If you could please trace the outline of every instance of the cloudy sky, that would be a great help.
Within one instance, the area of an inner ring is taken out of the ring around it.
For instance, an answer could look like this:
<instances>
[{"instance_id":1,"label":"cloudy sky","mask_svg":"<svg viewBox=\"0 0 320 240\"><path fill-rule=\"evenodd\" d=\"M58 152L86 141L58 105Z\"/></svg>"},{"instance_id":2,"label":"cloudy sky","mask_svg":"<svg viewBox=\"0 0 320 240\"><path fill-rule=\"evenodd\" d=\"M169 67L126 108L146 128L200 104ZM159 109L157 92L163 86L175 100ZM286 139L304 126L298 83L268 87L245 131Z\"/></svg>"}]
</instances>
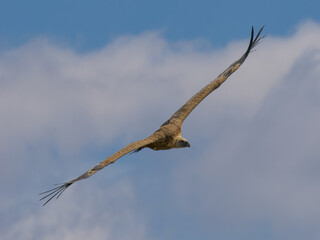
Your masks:
<instances>
[{"instance_id":1,"label":"cloudy sky","mask_svg":"<svg viewBox=\"0 0 320 240\"><path fill-rule=\"evenodd\" d=\"M148 239L216 239L220 240L247 239L279 240L286 239L320 239L320 144L320 28L319 1L269 1L265 2L228 0L218 1L71 1L2 1L0 11L0 214L0 238L6 240L64 239L68 240L85 239L139 240ZM124 157L87 180L74 184L59 198L42 207L38 194L61 182L75 178L130 142L147 137L172 115L185 101L243 54L247 46L252 24L257 31L262 25L266 25L264 32L267 36L239 69L221 87L202 102L186 120L183 126L183 135L191 144L191 148L156 152L148 149Z\"/></svg>"}]
</instances>

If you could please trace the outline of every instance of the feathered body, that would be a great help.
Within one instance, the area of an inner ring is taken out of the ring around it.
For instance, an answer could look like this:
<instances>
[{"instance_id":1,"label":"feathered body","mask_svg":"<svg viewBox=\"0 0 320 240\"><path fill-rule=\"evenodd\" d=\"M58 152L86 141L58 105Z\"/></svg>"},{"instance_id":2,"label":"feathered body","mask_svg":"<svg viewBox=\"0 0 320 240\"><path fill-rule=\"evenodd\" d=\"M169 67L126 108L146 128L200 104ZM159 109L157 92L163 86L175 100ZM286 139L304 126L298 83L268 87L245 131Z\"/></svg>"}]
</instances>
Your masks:
<instances>
[{"instance_id":1,"label":"feathered body","mask_svg":"<svg viewBox=\"0 0 320 240\"><path fill-rule=\"evenodd\" d=\"M58 198L69 186L78 181L88 178L103 168L125 155L131 152L137 152L144 148L149 148L155 150L165 150L175 148L179 148L190 147L189 142L181 136L182 124L186 118L199 103L213 91L219 87L228 77L240 67L254 47L258 44L261 38L260 34L263 29L263 26L254 38L254 31L252 27L251 36L249 45L245 53L214 80L204 87L192 97L165 122L161 126L161 127L148 137L142 140L134 142L123 148L107 158L88 171L76 178L72 180L59 185L58 187L42 193L46 195L39 200L47 199L43 205L47 204L54 197Z\"/></svg>"}]
</instances>

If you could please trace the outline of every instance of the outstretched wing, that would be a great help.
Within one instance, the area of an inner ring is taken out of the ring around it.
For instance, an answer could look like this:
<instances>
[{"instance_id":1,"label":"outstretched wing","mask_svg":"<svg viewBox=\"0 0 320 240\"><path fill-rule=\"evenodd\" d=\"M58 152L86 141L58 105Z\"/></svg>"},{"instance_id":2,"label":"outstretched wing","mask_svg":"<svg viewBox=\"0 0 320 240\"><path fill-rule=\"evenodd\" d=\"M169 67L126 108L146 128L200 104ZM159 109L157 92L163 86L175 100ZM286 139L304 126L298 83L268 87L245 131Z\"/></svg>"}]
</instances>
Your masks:
<instances>
[{"instance_id":1,"label":"outstretched wing","mask_svg":"<svg viewBox=\"0 0 320 240\"><path fill-rule=\"evenodd\" d=\"M219 87L231 74L237 70L246 59L252 50L259 42L263 37L260 37L260 33L261 33L264 27L261 28L255 38L254 35L254 30L252 26L250 43L246 51L241 57L241 58L236 61L232 64L222 73L215 79L203 88L190 99L179 109L174 113L170 119L166 121L163 125L165 125L169 123L174 119L180 119L181 124L198 104L213 91Z\"/></svg>"},{"instance_id":2,"label":"outstretched wing","mask_svg":"<svg viewBox=\"0 0 320 240\"><path fill-rule=\"evenodd\" d=\"M147 138L139 141L134 142L123 148L117 152L107 158L103 161L98 164L94 167L80 176L79 177L67 182L60 184L56 187L50 190L40 193L40 195L44 195L45 196L40 199L40 201L45 200L47 201L43 204L43 206L47 204L50 200L54 198L54 197L59 198L62 193L71 185L76 182L87 178L94 174L108 165L113 163L118 159L127 154L135 150L140 149L147 146L149 144L155 142L158 138L154 135L152 135Z\"/></svg>"}]
</instances>

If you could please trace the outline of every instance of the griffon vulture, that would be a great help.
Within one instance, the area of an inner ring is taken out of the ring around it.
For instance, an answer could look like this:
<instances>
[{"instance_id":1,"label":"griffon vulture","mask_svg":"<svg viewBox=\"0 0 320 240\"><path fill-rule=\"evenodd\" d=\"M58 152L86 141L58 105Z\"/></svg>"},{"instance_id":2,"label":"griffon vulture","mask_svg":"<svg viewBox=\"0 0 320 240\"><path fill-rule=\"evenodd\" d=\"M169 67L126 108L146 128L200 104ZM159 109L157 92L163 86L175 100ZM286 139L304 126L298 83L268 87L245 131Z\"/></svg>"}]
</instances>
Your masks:
<instances>
[{"instance_id":1,"label":"griffon vulture","mask_svg":"<svg viewBox=\"0 0 320 240\"><path fill-rule=\"evenodd\" d=\"M263 27L259 30L258 34L254 37L254 30L252 26L250 43L245 53L238 60L233 63L215 79L203 88L192 97L180 108L165 122L161 125L159 129L146 138L129 144L104 160L88 171L74 179L61 184L53 189L40 193L40 194L44 195L40 200L45 200L43 206L47 204L54 197L58 198L64 191L74 183L87 178L91 176L108 165L113 163L123 156L131 152L137 152L144 148L149 148L155 150L163 150L175 148L181 148L190 147L189 142L181 136L181 132L182 124L187 117L197 105L213 91L219 87L228 77L240 67L254 47L258 44L262 37L260 37Z\"/></svg>"}]
</instances>

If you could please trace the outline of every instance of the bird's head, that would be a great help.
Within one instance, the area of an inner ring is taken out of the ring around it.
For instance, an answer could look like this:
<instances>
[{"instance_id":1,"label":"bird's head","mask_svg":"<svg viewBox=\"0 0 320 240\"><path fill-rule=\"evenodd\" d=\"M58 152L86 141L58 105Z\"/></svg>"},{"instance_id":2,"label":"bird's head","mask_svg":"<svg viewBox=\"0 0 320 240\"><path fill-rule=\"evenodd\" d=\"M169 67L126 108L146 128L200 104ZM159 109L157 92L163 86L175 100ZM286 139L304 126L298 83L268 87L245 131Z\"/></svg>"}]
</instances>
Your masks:
<instances>
[{"instance_id":1,"label":"bird's head","mask_svg":"<svg viewBox=\"0 0 320 240\"><path fill-rule=\"evenodd\" d=\"M190 149L190 144L185 138L181 137L179 137L176 142L176 148L182 148L189 147Z\"/></svg>"}]
</instances>

